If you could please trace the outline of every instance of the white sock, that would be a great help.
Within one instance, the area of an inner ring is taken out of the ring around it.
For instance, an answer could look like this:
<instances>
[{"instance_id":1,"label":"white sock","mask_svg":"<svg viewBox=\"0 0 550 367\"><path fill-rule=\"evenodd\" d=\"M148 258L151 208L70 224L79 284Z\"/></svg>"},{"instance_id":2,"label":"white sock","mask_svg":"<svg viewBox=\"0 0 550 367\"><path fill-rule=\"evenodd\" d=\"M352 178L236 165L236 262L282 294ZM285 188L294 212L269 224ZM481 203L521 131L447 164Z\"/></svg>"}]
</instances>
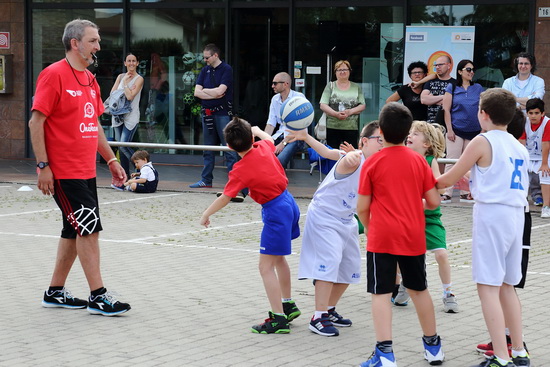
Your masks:
<instances>
[{"instance_id":1,"label":"white sock","mask_svg":"<svg viewBox=\"0 0 550 367\"><path fill-rule=\"evenodd\" d=\"M292 301L292 298L282 298L282 302L285 303L283 302L288 302Z\"/></svg>"},{"instance_id":2,"label":"white sock","mask_svg":"<svg viewBox=\"0 0 550 367\"><path fill-rule=\"evenodd\" d=\"M448 283L450 284L442 284L443 293L443 297L448 297L451 293L451 289L452 283Z\"/></svg>"},{"instance_id":3,"label":"white sock","mask_svg":"<svg viewBox=\"0 0 550 367\"><path fill-rule=\"evenodd\" d=\"M526 350L523 348L520 350L518 350L512 349L512 356L513 358L518 357L526 357L528 355Z\"/></svg>"},{"instance_id":4,"label":"white sock","mask_svg":"<svg viewBox=\"0 0 550 367\"><path fill-rule=\"evenodd\" d=\"M313 318L314 320L318 319L322 317L322 314L327 313L327 311L318 311L316 310Z\"/></svg>"}]
</instances>

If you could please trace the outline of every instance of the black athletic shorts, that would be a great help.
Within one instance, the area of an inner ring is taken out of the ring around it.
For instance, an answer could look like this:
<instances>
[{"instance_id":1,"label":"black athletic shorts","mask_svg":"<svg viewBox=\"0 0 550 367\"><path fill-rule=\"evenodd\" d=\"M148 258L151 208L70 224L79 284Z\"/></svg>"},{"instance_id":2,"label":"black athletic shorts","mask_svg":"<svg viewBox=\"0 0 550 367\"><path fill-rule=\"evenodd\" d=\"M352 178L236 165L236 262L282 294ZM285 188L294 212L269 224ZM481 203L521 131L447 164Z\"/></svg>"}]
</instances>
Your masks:
<instances>
[{"instance_id":1,"label":"black athletic shorts","mask_svg":"<svg viewBox=\"0 0 550 367\"><path fill-rule=\"evenodd\" d=\"M392 293L395 287L395 281L397 268L397 264L399 264L404 286L409 289L420 291L427 289L425 254L417 256L411 256L395 255L384 253L375 253L367 251L367 292L375 294L383 294Z\"/></svg>"},{"instance_id":2,"label":"black athletic shorts","mask_svg":"<svg viewBox=\"0 0 550 367\"><path fill-rule=\"evenodd\" d=\"M99 209L96 184L96 178L86 180L80 179L60 179L54 181L55 196L53 196L62 213L63 223L63 228L61 234L61 238L72 239L78 236L82 236L101 231L102 229L99 213Z\"/></svg>"}]
</instances>

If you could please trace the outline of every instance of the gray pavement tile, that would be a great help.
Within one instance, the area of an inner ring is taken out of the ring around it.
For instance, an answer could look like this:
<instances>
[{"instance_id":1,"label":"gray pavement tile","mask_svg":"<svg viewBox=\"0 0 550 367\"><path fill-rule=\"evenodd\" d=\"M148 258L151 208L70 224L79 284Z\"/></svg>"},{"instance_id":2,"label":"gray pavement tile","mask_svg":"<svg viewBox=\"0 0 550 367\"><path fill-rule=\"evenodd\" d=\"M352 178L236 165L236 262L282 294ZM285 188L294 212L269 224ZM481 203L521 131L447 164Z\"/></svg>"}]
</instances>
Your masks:
<instances>
[{"instance_id":1,"label":"gray pavement tile","mask_svg":"<svg viewBox=\"0 0 550 367\"><path fill-rule=\"evenodd\" d=\"M0 234L3 242L0 264L2 294L9 295L0 306L0 321L3 331L0 335L0 365L20 366L41 365L83 365L97 362L98 352L104 365L127 366L356 366L370 355L375 341L370 312L370 297L365 290L365 282L350 287L338 306L339 312L355 322L351 328L341 329L340 337L324 338L310 332L307 326L314 307L314 292L310 281L293 280L293 295L303 314L292 323L292 332L288 335L257 335L250 332L250 326L263 320L267 314L268 304L257 268L258 237L261 231L260 207L247 198L243 204L231 204L212 219L212 229L203 229L198 224L199 215L215 197L212 193L190 193L178 191L165 191L143 196L106 189L99 189L103 230L101 236L103 277L107 287L120 293L121 300L131 303L133 310L119 317L107 318L88 314L86 310L45 309L40 306L41 296L51 277L61 223L60 214L53 200L42 196L36 189L30 192L16 192L21 184L0 184ZM441 288L433 255L428 255L428 277L439 329L447 358L444 365L462 367L479 362L482 358L474 349L476 344L488 341L477 295L470 273L471 206L452 205L442 207L444 224L447 228L450 258L453 268L453 285L462 311L455 315L442 313ZM537 367L550 366L550 359L545 342L550 335L545 306L550 298L544 287L549 281L550 250L546 240L550 233L550 222L533 215L533 247L526 290L517 290L523 305L525 338ZM423 359L420 328L412 305L393 309L395 352L400 366L428 366ZM77 297L86 297L88 292L83 272L77 262L66 285ZM297 272L301 239L293 243L294 254L288 258L294 278ZM297 199L302 214L306 213L309 199Z\"/></svg>"}]
</instances>

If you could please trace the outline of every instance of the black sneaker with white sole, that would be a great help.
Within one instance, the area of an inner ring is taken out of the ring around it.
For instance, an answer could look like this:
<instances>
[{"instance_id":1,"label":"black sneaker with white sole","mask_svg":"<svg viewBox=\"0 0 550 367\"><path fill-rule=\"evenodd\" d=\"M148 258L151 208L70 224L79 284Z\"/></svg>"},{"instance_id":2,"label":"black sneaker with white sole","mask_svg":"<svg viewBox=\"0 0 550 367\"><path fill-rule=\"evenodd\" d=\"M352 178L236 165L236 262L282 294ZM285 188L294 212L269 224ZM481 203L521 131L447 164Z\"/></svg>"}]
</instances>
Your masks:
<instances>
[{"instance_id":1,"label":"black sneaker with white sole","mask_svg":"<svg viewBox=\"0 0 550 367\"><path fill-rule=\"evenodd\" d=\"M352 321L348 319L343 318L341 315L336 312L335 308L331 308L333 309L328 310L328 317L334 326L345 327L349 327L352 325Z\"/></svg>"},{"instance_id":2,"label":"black sneaker with white sole","mask_svg":"<svg viewBox=\"0 0 550 367\"><path fill-rule=\"evenodd\" d=\"M42 302L42 306L48 308L57 308L80 309L85 308L89 303L85 300L74 297L70 291L65 288L62 289L49 292L47 289L44 293L44 296Z\"/></svg>"},{"instance_id":3,"label":"black sneaker with white sole","mask_svg":"<svg viewBox=\"0 0 550 367\"><path fill-rule=\"evenodd\" d=\"M97 314L105 316L114 316L119 315L128 311L132 308L128 303L119 302L114 294L108 291L104 293L95 297L91 296L89 297L87 310L92 314Z\"/></svg>"}]
</instances>

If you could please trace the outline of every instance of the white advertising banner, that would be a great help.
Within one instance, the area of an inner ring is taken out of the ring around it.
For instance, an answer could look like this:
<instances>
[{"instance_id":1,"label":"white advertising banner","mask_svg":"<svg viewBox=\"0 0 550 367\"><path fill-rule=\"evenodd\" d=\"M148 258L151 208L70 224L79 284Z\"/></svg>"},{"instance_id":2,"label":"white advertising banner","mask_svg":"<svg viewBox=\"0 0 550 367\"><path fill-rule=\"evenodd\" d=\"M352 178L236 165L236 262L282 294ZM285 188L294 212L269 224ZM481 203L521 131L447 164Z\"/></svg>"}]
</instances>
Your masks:
<instances>
[{"instance_id":1,"label":"white advertising banner","mask_svg":"<svg viewBox=\"0 0 550 367\"><path fill-rule=\"evenodd\" d=\"M465 59L473 60L475 30L475 26L406 26L405 47L403 80L403 84L408 84L410 81L407 71L407 66L411 63L417 61L424 61L428 66L428 70L429 74L435 73L434 63L436 59L442 56L449 56L451 60L452 66L451 76L456 77L456 65L460 60Z\"/></svg>"}]
</instances>

